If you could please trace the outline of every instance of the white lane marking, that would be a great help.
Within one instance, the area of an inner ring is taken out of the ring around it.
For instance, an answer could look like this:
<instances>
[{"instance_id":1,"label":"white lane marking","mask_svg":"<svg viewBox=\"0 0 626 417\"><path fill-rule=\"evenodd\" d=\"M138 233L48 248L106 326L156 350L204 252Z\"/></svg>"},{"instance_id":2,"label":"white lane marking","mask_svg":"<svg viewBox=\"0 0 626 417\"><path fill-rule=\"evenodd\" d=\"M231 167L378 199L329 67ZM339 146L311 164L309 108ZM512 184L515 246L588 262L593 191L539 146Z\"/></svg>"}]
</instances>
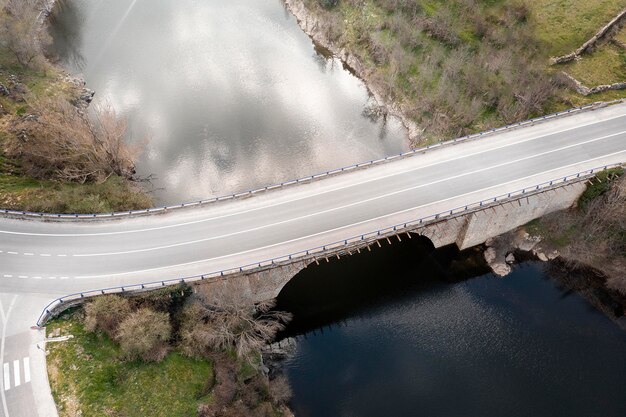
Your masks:
<instances>
[{"instance_id":1,"label":"white lane marking","mask_svg":"<svg viewBox=\"0 0 626 417\"><path fill-rule=\"evenodd\" d=\"M20 374L20 361L18 360L14 360L13 363L14 384L14 387L17 387L21 385Z\"/></svg>"},{"instance_id":2,"label":"white lane marking","mask_svg":"<svg viewBox=\"0 0 626 417\"><path fill-rule=\"evenodd\" d=\"M10 278L14 276L9 274L7 274L2 275L6 278Z\"/></svg>"},{"instance_id":3,"label":"white lane marking","mask_svg":"<svg viewBox=\"0 0 626 417\"><path fill-rule=\"evenodd\" d=\"M591 140L575 145L570 145L557 149L540 153L499 164L494 165L467 173L460 174L396 191L344 205L324 210L318 211L314 213L295 217L285 220L231 233L201 239L148 248L114 252L85 254L73 254L72 257L87 257L110 256L147 252L185 246L234 236L273 227L284 224L327 213L344 209L373 201L382 199L409 191L430 186L451 180L501 167L553 153L559 152L563 150L609 138L626 133L626 131Z\"/></svg>"},{"instance_id":4,"label":"white lane marking","mask_svg":"<svg viewBox=\"0 0 626 417\"><path fill-rule=\"evenodd\" d=\"M7 254L16 255L18 254L18 252L8 251Z\"/></svg>"},{"instance_id":5,"label":"white lane marking","mask_svg":"<svg viewBox=\"0 0 626 417\"><path fill-rule=\"evenodd\" d=\"M56 256L61 257L65 257L68 255L64 254L59 254Z\"/></svg>"},{"instance_id":6,"label":"white lane marking","mask_svg":"<svg viewBox=\"0 0 626 417\"><path fill-rule=\"evenodd\" d=\"M60 280L65 280L70 278L67 276L62 276L64 277L59 277Z\"/></svg>"},{"instance_id":7,"label":"white lane marking","mask_svg":"<svg viewBox=\"0 0 626 417\"><path fill-rule=\"evenodd\" d=\"M32 253L24 253L25 256L34 256L34 254Z\"/></svg>"},{"instance_id":8,"label":"white lane marking","mask_svg":"<svg viewBox=\"0 0 626 417\"><path fill-rule=\"evenodd\" d=\"M30 359L29 357L25 357L24 359L23 357L24 371L24 381L25 383L29 383L31 381L30 366Z\"/></svg>"},{"instance_id":9,"label":"white lane marking","mask_svg":"<svg viewBox=\"0 0 626 417\"><path fill-rule=\"evenodd\" d=\"M35 279L39 279L38 280L43 278L40 276L35 276L31 278Z\"/></svg>"},{"instance_id":10,"label":"white lane marking","mask_svg":"<svg viewBox=\"0 0 626 417\"><path fill-rule=\"evenodd\" d=\"M163 226L141 229L128 230L112 232L90 233L79 233L63 234L22 232L6 231L0 230L0 234L22 235L29 236L62 237L83 237L113 235L136 233L146 232L166 229L202 223L223 218L247 213L291 203L297 201L303 200L341 190L358 186L383 179L403 174L454 161L524 143L561 133L577 130L581 128L607 122L612 120L626 117L626 114L598 121L580 125L567 129L517 141L496 147L492 147L478 152L470 153L457 157L419 166L411 169L376 177L359 182L355 182L348 185L325 190L321 192L309 194L305 196L279 202L223 215L192 221ZM576 146L582 143L571 145ZM625 132L620 132L617 135Z\"/></svg>"},{"instance_id":11,"label":"white lane marking","mask_svg":"<svg viewBox=\"0 0 626 417\"><path fill-rule=\"evenodd\" d=\"M4 308L0 299L0 310L2 310L2 317L3 323L2 328L2 332L0 344L0 363L4 362L5 347L7 324L8 319L18 297L17 295L14 295L12 299L6 314L4 312ZM3 390L0 390L0 397L2 402L2 406L4 414L4 417L9 417L9 413L6 398L5 391L10 389L10 382L8 368L7 363L4 366Z\"/></svg>"},{"instance_id":12,"label":"white lane marking","mask_svg":"<svg viewBox=\"0 0 626 417\"><path fill-rule=\"evenodd\" d=\"M181 267L241 255L282 245L291 243L348 228L362 224L393 216L414 210L461 197L522 180L538 175L542 175L557 169L561 169L602 158L619 154L626 153L626 150L579 162L528 176L467 193L419 206L418 206L366 220L305 236L253 249L212 258L171 265L127 272L85 276L76 276L73 278L81 279L109 278L115 276L121 276Z\"/></svg>"},{"instance_id":13,"label":"white lane marking","mask_svg":"<svg viewBox=\"0 0 626 417\"><path fill-rule=\"evenodd\" d=\"M29 277L27 276L22 275L18 276L18 278L25 279Z\"/></svg>"},{"instance_id":14,"label":"white lane marking","mask_svg":"<svg viewBox=\"0 0 626 417\"><path fill-rule=\"evenodd\" d=\"M48 254L40 254L40 256L45 257L49 257L53 255Z\"/></svg>"},{"instance_id":15,"label":"white lane marking","mask_svg":"<svg viewBox=\"0 0 626 417\"><path fill-rule=\"evenodd\" d=\"M4 383L4 391L8 391L10 388L10 367L9 363L4 363L3 367Z\"/></svg>"}]
</instances>

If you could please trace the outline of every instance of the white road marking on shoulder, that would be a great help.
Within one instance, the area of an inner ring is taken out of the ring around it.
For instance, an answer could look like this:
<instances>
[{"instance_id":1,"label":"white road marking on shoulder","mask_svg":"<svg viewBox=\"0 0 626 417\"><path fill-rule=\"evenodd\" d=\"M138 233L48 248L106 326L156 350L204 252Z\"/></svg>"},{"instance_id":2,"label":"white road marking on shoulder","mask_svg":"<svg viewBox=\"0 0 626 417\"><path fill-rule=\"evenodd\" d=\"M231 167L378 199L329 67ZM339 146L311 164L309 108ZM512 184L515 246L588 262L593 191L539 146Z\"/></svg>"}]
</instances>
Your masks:
<instances>
[{"instance_id":1,"label":"white road marking on shoulder","mask_svg":"<svg viewBox=\"0 0 626 417\"><path fill-rule=\"evenodd\" d=\"M364 181L353 183L348 186L338 187L291 200L283 201L278 203L265 205L264 206L199 220L151 228L119 231L113 232L60 234L38 233L4 231L0 230L0 234L55 237L83 237L113 235L145 232L159 230L184 226L201 223L232 216L268 208L301 200L360 185L405 173L410 172L445 163L462 159L492 151L539 139L556 134L575 130L585 127L607 122L612 120L626 117L626 114L584 124L567 129L521 140L497 147L492 147L479 152L464 154L458 157L445 160L426 165L422 165L418 167L398 173L389 174ZM577 146L587 142L571 145ZM616 134L624 133L623 131Z\"/></svg>"}]
</instances>

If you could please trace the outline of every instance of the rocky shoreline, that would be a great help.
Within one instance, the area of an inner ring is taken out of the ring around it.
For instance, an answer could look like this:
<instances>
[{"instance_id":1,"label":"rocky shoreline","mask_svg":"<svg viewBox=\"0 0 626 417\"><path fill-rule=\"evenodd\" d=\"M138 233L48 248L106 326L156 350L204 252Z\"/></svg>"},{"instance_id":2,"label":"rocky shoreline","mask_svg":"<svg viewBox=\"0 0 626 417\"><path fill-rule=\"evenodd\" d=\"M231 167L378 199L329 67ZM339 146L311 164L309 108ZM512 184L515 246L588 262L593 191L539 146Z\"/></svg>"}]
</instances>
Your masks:
<instances>
[{"instance_id":1,"label":"rocky shoreline","mask_svg":"<svg viewBox=\"0 0 626 417\"><path fill-rule=\"evenodd\" d=\"M581 295L596 308L616 323L624 330L626 330L626 296L618 291L607 287L607 276L600 270L565 257L557 250L544 241L543 237L530 234L522 227L489 240L485 244L484 256L487 263L496 276L505 277L512 271L512 267L515 263L533 260L544 262L548 264L548 274L560 285Z\"/></svg>"},{"instance_id":2,"label":"rocky shoreline","mask_svg":"<svg viewBox=\"0 0 626 417\"><path fill-rule=\"evenodd\" d=\"M416 147L422 137L423 129L416 123L406 115L402 108L402 106L383 96L372 81L369 73L359 59L344 48L337 46L326 37L322 31L319 19L308 11L301 0L284 0L287 10L295 16L299 25L304 32L312 39L315 44L320 45L338 59L356 76L363 81L366 87L382 111L384 113L398 118L407 130L409 139L412 147Z\"/></svg>"}]
</instances>

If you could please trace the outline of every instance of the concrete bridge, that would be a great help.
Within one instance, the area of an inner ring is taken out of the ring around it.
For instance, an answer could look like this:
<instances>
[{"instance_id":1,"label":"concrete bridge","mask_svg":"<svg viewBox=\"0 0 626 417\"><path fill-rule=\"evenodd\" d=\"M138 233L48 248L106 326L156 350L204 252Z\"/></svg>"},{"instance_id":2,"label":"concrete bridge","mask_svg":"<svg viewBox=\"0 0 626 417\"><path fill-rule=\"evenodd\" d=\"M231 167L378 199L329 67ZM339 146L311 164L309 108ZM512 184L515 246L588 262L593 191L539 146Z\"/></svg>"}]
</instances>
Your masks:
<instances>
[{"instance_id":1,"label":"concrete bridge","mask_svg":"<svg viewBox=\"0 0 626 417\"><path fill-rule=\"evenodd\" d=\"M355 253L393 239L409 239L414 233L428 237L436 247L455 243L463 250L545 214L571 206L585 189L584 181L598 171L626 162L626 103L579 109L392 157L236 195L173 207L107 215L69 216L4 211L0 221L0 309L2 313L2 342L0 349L0 364L30 352L33 386L46 387L45 358L34 346L45 337L40 330L27 330L32 323L44 324L50 314L86 297L106 293L138 291L186 282L207 281L217 284L225 279L240 280L243 287L257 299L274 297L295 274L309 264ZM3 415L50 415L50 401L35 399L31 390L24 390L12 401L5 376L2 392ZM16 401L37 406L25 413L10 405Z\"/></svg>"}]
</instances>

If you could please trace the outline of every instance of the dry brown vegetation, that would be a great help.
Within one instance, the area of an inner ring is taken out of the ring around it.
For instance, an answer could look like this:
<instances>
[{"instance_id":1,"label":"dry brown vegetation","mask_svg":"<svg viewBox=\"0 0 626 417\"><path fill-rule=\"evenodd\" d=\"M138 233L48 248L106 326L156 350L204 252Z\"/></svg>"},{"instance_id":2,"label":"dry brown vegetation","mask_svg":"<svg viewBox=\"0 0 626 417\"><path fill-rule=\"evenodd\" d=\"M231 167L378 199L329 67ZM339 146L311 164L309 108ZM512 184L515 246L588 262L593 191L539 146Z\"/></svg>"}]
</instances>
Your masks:
<instances>
[{"instance_id":1,"label":"dry brown vegetation","mask_svg":"<svg viewBox=\"0 0 626 417\"><path fill-rule=\"evenodd\" d=\"M115 111L109 107L96 106L90 114L80 110L62 98L53 98L30 102L31 112L18 118L11 124L10 131L13 135L7 142L5 151L8 157L19 160L23 172L31 177L43 179L53 179L68 182L102 182L114 175L130 179L134 173L134 163L141 150L126 144L126 122L116 116Z\"/></svg>"},{"instance_id":2,"label":"dry brown vegetation","mask_svg":"<svg viewBox=\"0 0 626 417\"><path fill-rule=\"evenodd\" d=\"M615 179L618 174L614 173L600 174L593 182L579 202L579 207L566 212L559 212L542 218L535 233L539 233L547 238L549 242L558 247L565 259L574 266L588 265L603 273L606 277L606 286L626 296L626 219L626 176L622 175L619 179Z\"/></svg>"},{"instance_id":3,"label":"dry brown vegetation","mask_svg":"<svg viewBox=\"0 0 626 417\"><path fill-rule=\"evenodd\" d=\"M542 113L550 100L555 96L556 82L545 70L547 55L536 38L533 20L528 6L522 1L474 0L454 0L443 2L420 0L305 0L306 7L314 14L321 17L321 29L329 41L340 48L345 48L367 67L368 81L390 101L398 103L403 112L425 129L426 137L445 138L528 118Z\"/></svg>"},{"instance_id":4,"label":"dry brown vegetation","mask_svg":"<svg viewBox=\"0 0 626 417\"><path fill-rule=\"evenodd\" d=\"M132 360L141 359L145 361L160 361L164 359L169 350L169 341L171 336L172 330L168 314L164 312L157 312L148 308L140 308L127 316L119 325L116 339L119 343L125 358Z\"/></svg>"},{"instance_id":5,"label":"dry brown vegetation","mask_svg":"<svg viewBox=\"0 0 626 417\"><path fill-rule=\"evenodd\" d=\"M284 324L289 321L290 317L287 313L272 310L275 302L271 301L256 303L236 284L228 281L214 286L198 286L197 291L184 308L183 313L183 327L181 331L181 344L185 352L194 355L202 355L212 351L221 351L233 349L239 358L250 360L270 341L284 328Z\"/></svg>"},{"instance_id":6,"label":"dry brown vegetation","mask_svg":"<svg viewBox=\"0 0 626 417\"><path fill-rule=\"evenodd\" d=\"M50 37L47 31L43 29L39 18L43 5L43 0L2 0L0 3L0 39L4 47L8 49L14 56L21 66L28 68L35 68L39 69L44 68L47 64L44 54L44 48L50 41Z\"/></svg>"}]
</instances>

